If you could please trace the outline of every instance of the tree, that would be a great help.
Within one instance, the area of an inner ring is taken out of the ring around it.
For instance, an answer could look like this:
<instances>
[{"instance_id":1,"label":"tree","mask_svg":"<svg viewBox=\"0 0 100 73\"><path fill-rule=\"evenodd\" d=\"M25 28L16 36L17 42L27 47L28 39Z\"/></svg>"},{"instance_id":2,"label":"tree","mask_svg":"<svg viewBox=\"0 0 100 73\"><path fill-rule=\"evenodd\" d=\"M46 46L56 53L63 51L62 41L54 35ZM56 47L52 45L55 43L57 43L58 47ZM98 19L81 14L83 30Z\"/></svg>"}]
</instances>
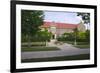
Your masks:
<instances>
[{"instance_id":1,"label":"tree","mask_svg":"<svg viewBox=\"0 0 100 73\"><path fill-rule=\"evenodd\" d=\"M78 38L81 39L86 39L86 32L79 32L78 34Z\"/></svg>"},{"instance_id":2,"label":"tree","mask_svg":"<svg viewBox=\"0 0 100 73\"><path fill-rule=\"evenodd\" d=\"M43 11L39 11L29 10L21 10L21 27L22 39L24 35L25 36L26 36L28 40L29 46L30 48L31 37L34 36L39 29L39 25L40 27L43 23L43 19L44 15L43 16Z\"/></svg>"},{"instance_id":3,"label":"tree","mask_svg":"<svg viewBox=\"0 0 100 73\"><path fill-rule=\"evenodd\" d=\"M87 30L85 34L87 42L91 43L90 42L90 30Z\"/></svg>"},{"instance_id":4,"label":"tree","mask_svg":"<svg viewBox=\"0 0 100 73\"><path fill-rule=\"evenodd\" d=\"M47 47L47 42L50 41L52 34L51 32L47 32L49 31L45 29L44 31L40 31L39 30L38 35L40 39L41 37L42 41L45 41Z\"/></svg>"},{"instance_id":5,"label":"tree","mask_svg":"<svg viewBox=\"0 0 100 73\"><path fill-rule=\"evenodd\" d=\"M74 45L77 45L77 41L78 29L76 27L74 30L75 39L74 42L75 40Z\"/></svg>"},{"instance_id":6,"label":"tree","mask_svg":"<svg viewBox=\"0 0 100 73\"><path fill-rule=\"evenodd\" d=\"M88 25L89 24L90 26L90 13L82 13L78 12L77 15L77 16L81 16L83 21L85 22L83 23Z\"/></svg>"}]
</instances>

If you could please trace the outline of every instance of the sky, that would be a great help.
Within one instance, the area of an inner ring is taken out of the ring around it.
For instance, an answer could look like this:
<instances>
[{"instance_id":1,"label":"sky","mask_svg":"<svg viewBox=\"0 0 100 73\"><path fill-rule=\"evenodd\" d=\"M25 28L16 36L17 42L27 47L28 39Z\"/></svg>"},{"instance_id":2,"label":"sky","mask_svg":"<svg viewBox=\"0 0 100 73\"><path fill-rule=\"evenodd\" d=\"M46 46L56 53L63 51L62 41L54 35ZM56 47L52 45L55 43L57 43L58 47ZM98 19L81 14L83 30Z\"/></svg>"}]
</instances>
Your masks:
<instances>
[{"instance_id":1,"label":"sky","mask_svg":"<svg viewBox=\"0 0 100 73\"><path fill-rule=\"evenodd\" d=\"M69 23L76 24L80 22L81 18L77 16L77 13L73 12L60 12L56 11L58 12L54 11L44 11L44 21L58 22L65 23Z\"/></svg>"}]
</instances>

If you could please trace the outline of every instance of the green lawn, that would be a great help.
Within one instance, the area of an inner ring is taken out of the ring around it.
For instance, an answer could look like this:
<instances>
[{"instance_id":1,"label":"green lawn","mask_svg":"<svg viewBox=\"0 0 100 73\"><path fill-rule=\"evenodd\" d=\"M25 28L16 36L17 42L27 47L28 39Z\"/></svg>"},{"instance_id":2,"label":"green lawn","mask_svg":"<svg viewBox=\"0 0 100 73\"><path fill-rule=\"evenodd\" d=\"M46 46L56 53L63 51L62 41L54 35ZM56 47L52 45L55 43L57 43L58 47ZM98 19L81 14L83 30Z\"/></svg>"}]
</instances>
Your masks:
<instances>
[{"instance_id":1,"label":"green lawn","mask_svg":"<svg viewBox=\"0 0 100 73\"><path fill-rule=\"evenodd\" d=\"M49 51L60 50L59 48L55 47L50 47L40 46L42 47L38 46L36 47L27 48L25 47L26 48L21 48L22 53L23 52L36 51Z\"/></svg>"},{"instance_id":2,"label":"green lawn","mask_svg":"<svg viewBox=\"0 0 100 73\"><path fill-rule=\"evenodd\" d=\"M85 48L83 49L87 48L90 48L90 45L76 45L75 47L82 49Z\"/></svg>"},{"instance_id":3,"label":"green lawn","mask_svg":"<svg viewBox=\"0 0 100 73\"><path fill-rule=\"evenodd\" d=\"M77 42L77 45L85 45L89 44L89 42ZM74 41L64 41L62 42L70 44L74 45Z\"/></svg>"},{"instance_id":4,"label":"green lawn","mask_svg":"<svg viewBox=\"0 0 100 73\"><path fill-rule=\"evenodd\" d=\"M37 46L46 46L46 43L44 42L31 42L30 44L32 47ZM25 42L21 43L21 46L24 47L28 47L28 42Z\"/></svg>"},{"instance_id":5,"label":"green lawn","mask_svg":"<svg viewBox=\"0 0 100 73\"><path fill-rule=\"evenodd\" d=\"M75 60L83 60L90 59L90 55L88 54L82 54L80 55L68 56L57 57L47 58L41 58L29 59L25 59L21 60L22 63L31 62L40 62L53 61L62 61Z\"/></svg>"},{"instance_id":6,"label":"green lawn","mask_svg":"<svg viewBox=\"0 0 100 73\"><path fill-rule=\"evenodd\" d=\"M64 43L72 44L74 46L78 48L82 49L85 48L83 49L87 48L90 48L90 46L89 42L77 42L77 45L75 46L73 41L64 41Z\"/></svg>"}]
</instances>

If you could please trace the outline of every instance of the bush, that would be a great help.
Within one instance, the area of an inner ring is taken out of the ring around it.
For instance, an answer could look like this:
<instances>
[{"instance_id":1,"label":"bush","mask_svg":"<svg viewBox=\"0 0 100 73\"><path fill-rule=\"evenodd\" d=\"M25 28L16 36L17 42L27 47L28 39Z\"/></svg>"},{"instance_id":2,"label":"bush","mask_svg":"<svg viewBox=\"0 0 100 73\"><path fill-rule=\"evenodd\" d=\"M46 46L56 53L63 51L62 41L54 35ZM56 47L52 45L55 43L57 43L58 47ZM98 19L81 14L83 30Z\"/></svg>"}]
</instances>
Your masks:
<instances>
[{"instance_id":1,"label":"bush","mask_svg":"<svg viewBox=\"0 0 100 73\"><path fill-rule=\"evenodd\" d=\"M57 38L58 41L73 41L74 39L75 38L73 33L64 33L62 36Z\"/></svg>"},{"instance_id":2,"label":"bush","mask_svg":"<svg viewBox=\"0 0 100 73\"><path fill-rule=\"evenodd\" d=\"M86 34L85 36L86 32L79 32L78 34L78 38L81 39L86 39Z\"/></svg>"},{"instance_id":3,"label":"bush","mask_svg":"<svg viewBox=\"0 0 100 73\"><path fill-rule=\"evenodd\" d=\"M88 29L86 32L79 32L78 34L77 41L80 42L90 42L90 33Z\"/></svg>"},{"instance_id":4,"label":"bush","mask_svg":"<svg viewBox=\"0 0 100 73\"><path fill-rule=\"evenodd\" d=\"M30 42L38 42L36 41L41 42L44 41L42 42L49 41L50 41L52 34L46 30L44 31L39 31L34 35L30 37ZM21 41L24 42L28 42L29 41L28 36L22 35L22 37Z\"/></svg>"},{"instance_id":5,"label":"bush","mask_svg":"<svg viewBox=\"0 0 100 73\"><path fill-rule=\"evenodd\" d=\"M28 35L21 35L21 42L28 42Z\"/></svg>"},{"instance_id":6,"label":"bush","mask_svg":"<svg viewBox=\"0 0 100 73\"><path fill-rule=\"evenodd\" d=\"M52 34L46 30L44 31L40 31L36 34L35 39L35 40L40 41L50 41ZM34 38L33 37L33 39L34 39ZM37 38L37 39L36 40L36 38Z\"/></svg>"},{"instance_id":7,"label":"bush","mask_svg":"<svg viewBox=\"0 0 100 73\"><path fill-rule=\"evenodd\" d=\"M86 42L90 43L90 31L88 30L85 32L77 32L76 39L77 42ZM58 41L74 41L75 39L75 34L73 33L64 33L62 36L57 38Z\"/></svg>"}]
</instances>

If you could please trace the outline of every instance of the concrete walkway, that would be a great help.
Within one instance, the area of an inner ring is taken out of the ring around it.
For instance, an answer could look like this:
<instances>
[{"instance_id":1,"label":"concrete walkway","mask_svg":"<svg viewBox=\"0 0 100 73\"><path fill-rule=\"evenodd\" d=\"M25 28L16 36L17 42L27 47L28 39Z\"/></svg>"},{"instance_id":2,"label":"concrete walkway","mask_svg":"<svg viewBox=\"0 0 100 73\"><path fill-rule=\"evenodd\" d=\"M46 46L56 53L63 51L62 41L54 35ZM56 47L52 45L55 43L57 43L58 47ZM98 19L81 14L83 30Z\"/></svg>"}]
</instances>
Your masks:
<instances>
[{"instance_id":1,"label":"concrete walkway","mask_svg":"<svg viewBox=\"0 0 100 73\"><path fill-rule=\"evenodd\" d=\"M30 52L22 52L21 54L21 58L24 59L38 58L43 58L54 57L65 56L69 56L82 54L86 54L90 53L90 49L80 49L72 46L72 45L65 43L61 45L57 45L52 42L51 44L50 42L48 46L52 45L53 46L60 48L60 50L52 51L44 51Z\"/></svg>"}]
</instances>

